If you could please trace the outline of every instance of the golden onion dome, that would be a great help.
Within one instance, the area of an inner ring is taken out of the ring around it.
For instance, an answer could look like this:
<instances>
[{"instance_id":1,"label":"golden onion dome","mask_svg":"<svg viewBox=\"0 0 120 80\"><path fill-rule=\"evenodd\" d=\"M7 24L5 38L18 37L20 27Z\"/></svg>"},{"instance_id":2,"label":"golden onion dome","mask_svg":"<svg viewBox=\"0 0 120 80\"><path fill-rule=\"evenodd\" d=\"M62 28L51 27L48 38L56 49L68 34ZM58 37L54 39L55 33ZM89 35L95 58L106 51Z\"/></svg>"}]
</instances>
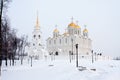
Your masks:
<instances>
[{"instance_id":1,"label":"golden onion dome","mask_svg":"<svg viewBox=\"0 0 120 80\"><path fill-rule=\"evenodd\" d=\"M88 33L88 31L89 30L85 29L82 31Z\"/></svg>"},{"instance_id":2,"label":"golden onion dome","mask_svg":"<svg viewBox=\"0 0 120 80\"><path fill-rule=\"evenodd\" d=\"M80 26L78 25L76 25L75 28L80 28Z\"/></svg>"},{"instance_id":3,"label":"golden onion dome","mask_svg":"<svg viewBox=\"0 0 120 80\"><path fill-rule=\"evenodd\" d=\"M52 32L59 32L57 28Z\"/></svg>"},{"instance_id":4,"label":"golden onion dome","mask_svg":"<svg viewBox=\"0 0 120 80\"><path fill-rule=\"evenodd\" d=\"M72 22L67 26L75 28L76 26L76 24Z\"/></svg>"}]
</instances>

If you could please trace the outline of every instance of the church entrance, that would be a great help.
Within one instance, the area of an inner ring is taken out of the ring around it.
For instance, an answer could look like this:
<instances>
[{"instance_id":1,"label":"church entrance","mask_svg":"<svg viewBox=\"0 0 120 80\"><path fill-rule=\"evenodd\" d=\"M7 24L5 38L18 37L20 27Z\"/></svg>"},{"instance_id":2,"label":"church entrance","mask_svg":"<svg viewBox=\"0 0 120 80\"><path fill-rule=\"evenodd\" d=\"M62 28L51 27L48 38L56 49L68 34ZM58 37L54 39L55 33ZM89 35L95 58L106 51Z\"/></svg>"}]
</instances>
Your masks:
<instances>
[{"instance_id":1,"label":"church entrance","mask_svg":"<svg viewBox=\"0 0 120 80\"><path fill-rule=\"evenodd\" d=\"M56 50L55 55L58 55L58 52Z\"/></svg>"}]
</instances>

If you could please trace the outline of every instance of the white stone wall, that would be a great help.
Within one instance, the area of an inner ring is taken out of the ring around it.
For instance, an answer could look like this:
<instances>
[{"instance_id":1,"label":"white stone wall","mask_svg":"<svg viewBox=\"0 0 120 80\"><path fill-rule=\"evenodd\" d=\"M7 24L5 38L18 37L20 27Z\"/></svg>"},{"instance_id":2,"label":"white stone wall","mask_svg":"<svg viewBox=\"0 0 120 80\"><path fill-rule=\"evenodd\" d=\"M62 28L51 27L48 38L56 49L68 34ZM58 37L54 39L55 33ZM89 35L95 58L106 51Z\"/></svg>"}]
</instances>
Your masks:
<instances>
[{"instance_id":1,"label":"white stone wall","mask_svg":"<svg viewBox=\"0 0 120 80\"><path fill-rule=\"evenodd\" d=\"M67 54L65 55L69 54L69 51L72 51L72 43L71 38L73 38L73 49L74 55L76 52L75 44L78 44L79 48L78 51L79 49L79 54L84 55L90 54L89 55L91 54L91 47L92 49L91 44L91 40L87 38L81 37L78 35L74 36L76 35L66 36L62 36L64 35L54 38L49 38L47 41L47 46L48 52L53 52L54 54L57 50L62 56L63 55ZM56 43L54 43L54 40L56 40ZM59 51L60 48L61 52L61 54ZM60 42L60 38L61 40L61 45ZM48 42L51 41L51 44ZM66 40L67 38L67 42Z\"/></svg>"}]
</instances>

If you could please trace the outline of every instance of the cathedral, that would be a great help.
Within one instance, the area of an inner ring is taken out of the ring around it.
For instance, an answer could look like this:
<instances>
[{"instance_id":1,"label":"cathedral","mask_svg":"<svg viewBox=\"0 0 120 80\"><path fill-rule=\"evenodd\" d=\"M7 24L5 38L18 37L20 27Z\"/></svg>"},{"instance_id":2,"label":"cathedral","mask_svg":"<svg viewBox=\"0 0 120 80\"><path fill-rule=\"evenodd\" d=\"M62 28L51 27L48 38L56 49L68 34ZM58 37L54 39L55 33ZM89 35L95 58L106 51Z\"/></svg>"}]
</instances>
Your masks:
<instances>
[{"instance_id":1,"label":"cathedral","mask_svg":"<svg viewBox=\"0 0 120 80\"><path fill-rule=\"evenodd\" d=\"M78 54L81 55L89 55L87 56L91 55L92 45L92 41L89 37L88 32L88 28L87 30L86 25L83 31L81 31L81 26L78 25L78 21L77 23L73 22L73 18L70 24L68 24L67 29L63 34L60 34L58 28L57 30L57 26L53 31L53 36L48 38L47 41L47 49L49 53L49 54L60 55L70 55L68 54L75 55L76 53L76 46L74 45L78 44Z\"/></svg>"}]
</instances>

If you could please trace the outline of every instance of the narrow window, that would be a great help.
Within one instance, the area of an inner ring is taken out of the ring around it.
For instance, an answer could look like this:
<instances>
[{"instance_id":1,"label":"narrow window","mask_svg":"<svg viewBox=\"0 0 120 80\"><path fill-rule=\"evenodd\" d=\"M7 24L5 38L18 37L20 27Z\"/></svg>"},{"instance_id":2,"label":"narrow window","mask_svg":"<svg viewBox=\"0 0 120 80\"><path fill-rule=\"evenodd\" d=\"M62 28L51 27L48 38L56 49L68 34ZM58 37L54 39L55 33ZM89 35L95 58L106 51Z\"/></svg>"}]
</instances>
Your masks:
<instances>
[{"instance_id":1,"label":"narrow window","mask_svg":"<svg viewBox=\"0 0 120 80\"><path fill-rule=\"evenodd\" d=\"M50 39L49 44L51 44L51 40Z\"/></svg>"},{"instance_id":2,"label":"narrow window","mask_svg":"<svg viewBox=\"0 0 120 80\"><path fill-rule=\"evenodd\" d=\"M67 45L67 39L66 37L65 42Z\"/></svg>"},{"instance_id":3,"label":"narrow window","mask_svg":"<svg viewBox=\"0 0 120 80\"><path fill-rule=\"evenodd\" d=\"M77 31L75 31L75 34L77 34Z\"/></svg>"},{"instance_id":4,"label":"narrow window","mask_svg":"<svg viewBox=\"0 0 120 80\"><path fill-rule=\"evenodd\" d=\"M61 43L61 38L60 40L60 45Z\"/></svg>"},{"instance_id":5,"label":"narrow window","mask_svg":"<svg viewBox=\"0 0 120 80\"><path fill-rule=\"evenodd\" d=\"M34 35L34 39L36 36L37 35Z\"/></svg>"},{"instance_id":6,"label":"narrow window","mask_svg":"<svg viewBox=\"0 0 120 80\"><path fill-rule=\"evenodd\" d=\"M38 36L40 40L40 35L38 35Z\"/></svg>"},{"instance_id":7,"label":"narrow window","mask_svg":"<svg viewBox=\"0 0 120 80\"><path fill-rule=\"evenodd\" d=\"M79 35L79 30L78 33Z\"/></svg>"},{"instance_id":8,"label":"narrow window","mask_svg":"<svg viewBox=\"0 0 120 80\"><path fill-rule=\"evenodd\" d=\"M56 44L56 40L54 40L54 44Z\"/></svg>"}]
</instances>

